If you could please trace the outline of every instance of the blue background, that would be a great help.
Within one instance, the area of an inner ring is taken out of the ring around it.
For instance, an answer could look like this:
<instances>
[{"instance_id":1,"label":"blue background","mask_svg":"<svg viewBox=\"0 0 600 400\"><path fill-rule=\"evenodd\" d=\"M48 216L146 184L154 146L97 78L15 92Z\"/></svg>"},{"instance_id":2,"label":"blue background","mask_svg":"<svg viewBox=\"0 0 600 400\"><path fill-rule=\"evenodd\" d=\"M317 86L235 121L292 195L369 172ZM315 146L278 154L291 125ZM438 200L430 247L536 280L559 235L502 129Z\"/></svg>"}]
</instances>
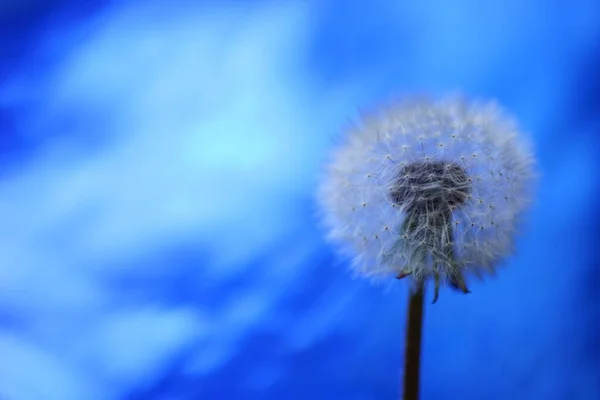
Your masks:
<instances>
[{"instance_id":1,"label":"blue background","mask_svg":"<svg viewBox=\"0 0 600 400\"><path fill-rule=\"evenodd\" d=\"M495 98L515 115L534 141L542 172L537 204L528 217L517 252L493 278L470 284L471 296L443 290L437 305L426 306L422 374L422 399L600 399L600 271L598 257L600 138L600 6L596 0L540 1L308 1L9 1L0 4L0 400L203 399L393 399L399 396L407 287L395 281L380 287L352 277L344 263L324 241L314 216L314 189L323 159L348 121L392 96L462 92L472 97Z\"/></svg>"}]
</instances>

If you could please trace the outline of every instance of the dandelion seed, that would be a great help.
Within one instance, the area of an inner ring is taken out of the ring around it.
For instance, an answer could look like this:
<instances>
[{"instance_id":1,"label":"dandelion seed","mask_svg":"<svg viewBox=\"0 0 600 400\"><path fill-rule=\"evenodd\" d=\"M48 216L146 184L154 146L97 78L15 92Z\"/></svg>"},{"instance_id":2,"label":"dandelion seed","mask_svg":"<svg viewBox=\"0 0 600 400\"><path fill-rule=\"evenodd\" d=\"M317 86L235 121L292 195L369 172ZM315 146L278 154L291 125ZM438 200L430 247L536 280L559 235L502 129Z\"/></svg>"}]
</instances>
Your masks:
<instances>
[{"instance_id":1,"label":"dandelion seed","mask_svg":"<svg viewBox=\"0 0 600 400\"><path fill-rule=\"evenodd\" d=\"M463 283L470 275L481 276L495 268L500 261L511 253L517 224L531 198L531 184L534 178L534 158L526 141L519 133L515 122L492 102L468 102L462 99L453 98L436 102L400 103L385 108L360 129L354 130L335 152L320 187L320 201L329 235L354 261L352 266L359 274L375 278L408 274L413 282L423 283L430 279L436 284L436 299L439 283L466 288ZM362 235L375 237L381 226L373 221L374 214L389 227L389 233L367 248L361 247ZM442 154L439 150L440 142L450 142ZM348 226L359 227L360 234L344 228ZM459 230L457 220L467 221ZM427 140L435 134L440 141ZM503 179L495 179L495 170ZM460 129L469 126L468 134ZM355 212L347 213L351 207Z\"/></svg>"}]
</instances>

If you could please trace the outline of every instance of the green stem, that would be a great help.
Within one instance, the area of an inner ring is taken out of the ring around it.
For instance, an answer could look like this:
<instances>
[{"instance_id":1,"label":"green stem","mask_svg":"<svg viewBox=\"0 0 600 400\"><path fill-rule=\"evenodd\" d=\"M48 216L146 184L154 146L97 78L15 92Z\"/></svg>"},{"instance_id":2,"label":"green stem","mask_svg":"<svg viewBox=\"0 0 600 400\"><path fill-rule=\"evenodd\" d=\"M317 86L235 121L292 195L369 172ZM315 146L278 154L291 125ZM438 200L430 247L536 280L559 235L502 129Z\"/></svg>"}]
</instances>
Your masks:
<instances>
[{"instance_id":1,"label":"green stem","mask_svg":"<svg viewBox=\"0 0 600 400\"><path fill-rule=\"evenodd\" d=\"M420 361L422 330L424 288L423 283L419 283L415 291L411 291L408 308L404 373L403 383L403 400L418 400L419 396Z\"/></svg>"}]
</instances>

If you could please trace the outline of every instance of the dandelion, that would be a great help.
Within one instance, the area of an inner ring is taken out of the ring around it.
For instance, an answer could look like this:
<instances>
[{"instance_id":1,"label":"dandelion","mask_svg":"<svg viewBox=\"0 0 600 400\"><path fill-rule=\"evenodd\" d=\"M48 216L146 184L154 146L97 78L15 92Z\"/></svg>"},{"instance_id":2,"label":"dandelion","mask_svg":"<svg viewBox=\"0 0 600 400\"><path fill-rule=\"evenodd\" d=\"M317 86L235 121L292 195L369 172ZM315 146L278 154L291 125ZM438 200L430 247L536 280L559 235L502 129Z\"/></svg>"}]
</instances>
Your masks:
<instances>
[{"instance_id":1,"label":"dandelion","mask_svg":"<svg viewBox=\"0 0 600 400\"><path fill-rule=\"evenodd\" d=\"M435 300L442 281L467 293L466 277L471 274L480 277L495 270L499 261L512 253L514 238L520 216L530 202L534 160L528 144L518 131L517 124L493 103L470 103L453 98L437 102L400 103L384 109L367 119L347 135L344 143L335 150L320 189L320 199L330 237L353 256L353 269L361 275L376 277L394 275L398 277L410 276L417 282L432 278L435 282Z\"/></svg>"},{"instance_id":2,"label":"dandelion","mask_svg":"<svg viewBox=\"0 0 600 400\"><path fill-rule=\"evenodd\" d=\"M352 268L359 275L376 278L392 276L399 278L411 277L413 290L408 312L421 321L423 286L430 279L434 284L433 303L438 299L440 286L447 285L468 294L467 280L469 276L482 277L495 271L501 261L513 252L515 236L521 216L531 202L531 187L535 177L533 156L528 143L520 133L516 122L492 102L469 102L461 98L448 98L440 101L420 101L395 103L365 118L347 134L333 153L319 191L324 223L331 239L352 259ZM420 321L418 338L412 340L420 340Z\"/></svg>"}]
</instances>

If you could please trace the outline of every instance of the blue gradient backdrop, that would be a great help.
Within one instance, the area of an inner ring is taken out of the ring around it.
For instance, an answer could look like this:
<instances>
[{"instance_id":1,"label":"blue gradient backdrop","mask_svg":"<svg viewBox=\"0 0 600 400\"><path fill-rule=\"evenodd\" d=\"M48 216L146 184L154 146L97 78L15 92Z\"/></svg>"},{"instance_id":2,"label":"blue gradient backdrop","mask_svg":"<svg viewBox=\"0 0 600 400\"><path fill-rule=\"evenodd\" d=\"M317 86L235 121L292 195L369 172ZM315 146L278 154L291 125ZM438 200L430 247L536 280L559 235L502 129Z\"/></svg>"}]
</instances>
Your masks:
<instances>
[{"instance_id":1,"label":"blue gradient backdrop","mask_svg":"<svg viewBox=\"0 0 600 400\"><path fill-rule=\"evenodd\" d=\"M437 304L426 308L422 377L423 399L600 400L600 266L598 260L600 140L600 6L595 0L478 2L474 1L211 1L1 1L0 8L0 400L393 399L399 397L406 288L396 281L382 288L351 277L346 266L323 241L314 217L313 193L320 165L340 128L362 111L395 94L463 92L470 96L495 98L515 114L534 139L542 171L538 202L518 243L518 252L493 279L471 284L472 294L466 297L445 290Z\"/></svg>"}]
</instances>

